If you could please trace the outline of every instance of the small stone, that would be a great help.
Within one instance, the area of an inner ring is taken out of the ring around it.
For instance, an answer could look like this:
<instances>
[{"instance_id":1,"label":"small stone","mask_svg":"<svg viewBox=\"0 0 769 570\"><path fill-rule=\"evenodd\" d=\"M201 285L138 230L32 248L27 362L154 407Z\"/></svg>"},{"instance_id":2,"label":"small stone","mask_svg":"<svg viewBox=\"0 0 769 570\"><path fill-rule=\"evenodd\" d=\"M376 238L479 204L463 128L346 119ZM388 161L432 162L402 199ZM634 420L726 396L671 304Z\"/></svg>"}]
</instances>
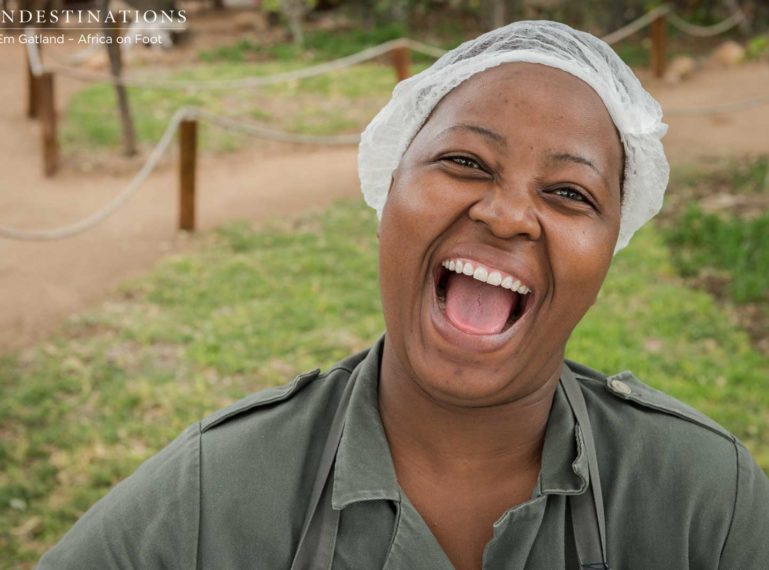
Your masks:
<instances>
[{"instance_id":1,"label":"small stone","mask_svg":"<svg viewBox=\"0 0 769 570\"><path fill-rule=\"evenodd\" d=\"M268 26L267 20L264 14L260 12L243 12L236 14L233 20L236 28L241 31L256 32L263 32L267 30Z\"/></svg>"},{"instance_id":2,"label":"small stone","mask_svg":"<svg viewBox=\"0 0 769 570\"><path fill-rule=\"evenodd\" d=\"M711 53L710 60L712 62L722 66L732 66L742 61L745 57L745 49L739 44L733 40L729 40L720 45Z\"/></svg>"},{"instance_id":3,"label":"small stone","mask_svg":"<svg viewBox=\"0 0 769 570\"><path fill-rule=\"evenodd\" d=\"M691 56L676 56L668 65L663 79L668 83L675 84L690 76L696 70L696 62Z\"/></svg>"},{"instance_id":4,"label":"small stone","mask_svg":"<svg viewBox=\"0 0 769 570\"><path fill-rule=\"evenodd\" d=\"M24 511L27 509L27 505L26 501L20 498L12 498L9 502L9 506L13 509L19 511Z\"/></svg>"}]
</instances>

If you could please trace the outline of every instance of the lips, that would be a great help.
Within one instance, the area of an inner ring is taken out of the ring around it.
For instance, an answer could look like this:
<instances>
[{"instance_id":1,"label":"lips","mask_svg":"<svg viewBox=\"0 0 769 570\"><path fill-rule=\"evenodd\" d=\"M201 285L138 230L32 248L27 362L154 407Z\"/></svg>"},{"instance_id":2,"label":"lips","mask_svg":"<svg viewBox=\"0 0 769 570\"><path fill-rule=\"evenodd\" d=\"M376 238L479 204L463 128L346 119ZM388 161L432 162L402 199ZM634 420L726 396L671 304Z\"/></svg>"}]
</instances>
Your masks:
<instances>
[{"instance_id":1,"label":"lips","mask_svg":"<svg viewBox=\"0 0 769 570\"><path fill-rule=\"evenodd\" d=\"M433 269L433 307L431 315L434 326L446 341L469 349L479 351L495 350L510 339L532 305L534 295L531 286L511 272L487 261L482 262L467 255L446 257Z\"/></svg>"}]
</instances>

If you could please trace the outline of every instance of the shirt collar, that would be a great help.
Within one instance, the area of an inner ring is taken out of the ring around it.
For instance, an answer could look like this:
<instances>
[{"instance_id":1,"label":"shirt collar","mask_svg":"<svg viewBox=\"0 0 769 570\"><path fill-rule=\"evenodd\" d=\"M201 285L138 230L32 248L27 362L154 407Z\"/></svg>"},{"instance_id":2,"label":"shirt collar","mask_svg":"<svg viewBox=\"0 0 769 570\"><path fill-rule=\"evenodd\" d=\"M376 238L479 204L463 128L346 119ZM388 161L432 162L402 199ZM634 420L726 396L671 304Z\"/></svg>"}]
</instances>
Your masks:
<instances>
[{"instance_id":1,"label":"shirt collar","mask_svg":"<svg viewBox=\"0 0 769 570\"><path fill-rule=\"evenodd\" d=\"M378 406L378 390L379 368L384 341L382 336L356 368L357 374L350 398L343 431L336 458L332 499L333 508L342 509L351 503L359 501L387 499L400 502L400 491Z\"/></svg>"},{"instance_id":2,"label":"shirt collar","mask_svg":"<svg viewBox=\"0 0 769 570\"><path fill-rule=\"evenodd\" d=\"M339 510L354 502L370 500L389 500L400 502L401 495L391 455L378 408L378 391L379 369L384 341L383 335L356 368L357 376L352 391L335 463L332 502L333 507ZM581 434L563 389L559 383L556 390L546 430L542 456L542 465L535 496L547 494L580 494L586 490L588 482L588 467Z\"/></svg>"},{"instance_id":3,"label":"shirt collar","mask_svg":"<svg viewBox=\"0 0 769 570\"><path fill-rule=\"evenodd\" d=\"M546 430L542 455L540 477L535 494L579 494L586 491L589 479L587 459L581 433L563 388L559 382L556 390Z\"/></svg>"}]
</instances>

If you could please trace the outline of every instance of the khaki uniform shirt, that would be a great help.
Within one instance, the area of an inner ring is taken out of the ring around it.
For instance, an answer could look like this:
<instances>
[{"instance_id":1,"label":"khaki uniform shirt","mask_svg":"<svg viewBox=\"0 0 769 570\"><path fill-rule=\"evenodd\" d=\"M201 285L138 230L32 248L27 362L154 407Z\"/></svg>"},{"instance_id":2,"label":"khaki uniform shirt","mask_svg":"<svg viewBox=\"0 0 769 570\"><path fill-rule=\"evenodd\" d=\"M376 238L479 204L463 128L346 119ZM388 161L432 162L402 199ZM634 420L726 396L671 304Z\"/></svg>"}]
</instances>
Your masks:
<instances>
[{"instance_id":1,"label":"khaki uniform shirt","mask_svg":"<svg viewBox=\"0 0 769 570\"><path fill-rule=\"evenodd\" d=\"M333 569L448 569L452 566L427 526L399 487L378 409L378 378L383 339L369 351L340 362L323 376L317 370L300 376L287 386L260 392L213 415L190 428L97 503L41 561L40 569L267 569L288 569L296 550L320 456L336 404L354 367L362 366L351 398L335 465L332 505L341 512ZM584 394L594 433L606 512L608 561L612 569L705 569L748 570L769 569L769 481L734 436L698 412L646 386L626 372L610 378L569 361ZM576 567L567 496L586 492L587 460L575 442L575 419L559 385L547 425L539 479L530 501L507 510L493 526L493 537L485 549L483 569L551 569Z\"/></svg>"}]
</instances>

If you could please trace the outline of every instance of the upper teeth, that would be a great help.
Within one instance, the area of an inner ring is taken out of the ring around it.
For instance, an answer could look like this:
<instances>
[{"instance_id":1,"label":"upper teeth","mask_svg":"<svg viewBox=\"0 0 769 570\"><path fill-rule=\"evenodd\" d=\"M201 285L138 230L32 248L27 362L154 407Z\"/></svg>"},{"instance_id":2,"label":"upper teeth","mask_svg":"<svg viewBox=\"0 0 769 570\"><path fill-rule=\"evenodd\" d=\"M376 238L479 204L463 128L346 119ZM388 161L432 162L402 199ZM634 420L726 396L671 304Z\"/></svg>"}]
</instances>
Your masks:
<instances>
[{"instance_id":1,"label":"upper teeth","mask_svg":"<svg viewBox=\"0 0 769 570\"><path fill-rule=\"evenodd\" d=\"M509 275L497 270L487 268L477 263L461 259L452 259L441 262L442 267L460 274L471 276L475 279L494 286L500 286L523 295L530 293L530 288L522 284L520 280L516 279Z\"/></svg>"}]
</instances>

